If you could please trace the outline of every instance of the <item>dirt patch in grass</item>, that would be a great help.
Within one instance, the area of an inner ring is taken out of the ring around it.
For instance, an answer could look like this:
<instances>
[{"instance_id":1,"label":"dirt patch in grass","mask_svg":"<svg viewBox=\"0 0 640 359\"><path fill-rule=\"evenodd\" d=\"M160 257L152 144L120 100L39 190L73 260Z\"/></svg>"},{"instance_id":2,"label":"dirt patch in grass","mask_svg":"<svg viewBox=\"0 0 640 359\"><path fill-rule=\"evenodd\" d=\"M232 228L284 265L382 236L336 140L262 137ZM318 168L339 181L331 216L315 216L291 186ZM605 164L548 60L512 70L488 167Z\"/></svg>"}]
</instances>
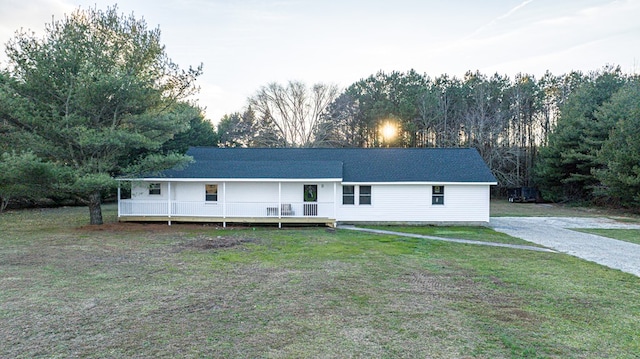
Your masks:
<instances>
[{"instance_id":1,"label":"dirt patch in grass","mask_svg":"<svg viewBox=\"0 0 640 359\"><path fill-rule=\"evenodd\" d=\"M197 238L193 240L186 241L183 245L188 248L194 248L202 250L218 249L223 248L229 248L241 245L245 243L254 243L259 241L258 239L252 238L233 237L227 236L221 236L211 237L204 235L202 235Z\"/></svg>"},{"instance_id":2,"label":"dirt patch in grass","mask_svg":"<svg viewBox=\"0 0 640 359\"><path fill-rule=\"evenodd\" d=\"M170 226L165 223L160 223L154 222L150 223L138 222L112 222L99 225L85 225L81 226L76 229L79 232L86 232L90 233L97 232L149 232L168 233L189 232L205 230L223 230L223 227L213 224L182 223ZM234 227L228 227L229 231Z\"/></svg>"}]
</instances>

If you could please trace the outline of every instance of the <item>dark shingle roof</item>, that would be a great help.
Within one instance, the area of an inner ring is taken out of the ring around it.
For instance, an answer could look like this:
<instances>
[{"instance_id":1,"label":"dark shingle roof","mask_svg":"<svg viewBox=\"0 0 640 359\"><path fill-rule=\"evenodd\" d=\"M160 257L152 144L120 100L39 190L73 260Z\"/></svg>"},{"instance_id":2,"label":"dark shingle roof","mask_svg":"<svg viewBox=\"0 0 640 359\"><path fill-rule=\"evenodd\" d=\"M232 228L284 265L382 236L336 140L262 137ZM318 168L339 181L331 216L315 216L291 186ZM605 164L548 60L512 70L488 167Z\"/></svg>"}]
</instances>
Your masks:
<instances>
[{"instance_id":1,"label":"dark shingle roof","mask_svg":"<svg viewBox=\"0 0 640 359\"><path fill-rule=\"evenodd\" d=\"M342 162L336 161L305 161L305 162L289 160L276 161L268 160L263 161L253 160L197 159L194 155L195 162L182 171L176 170L165 171L163 176L173 178L235 178L258 179L264 178L277 179L297 178L314 179L329 178L333 179L342 178Z\"/></svg>"},{"instance_id":2,"label":"dark shingle roof","mask_svg":"<svg viewBox=\"0 0 640 359\"><path fill-rule=\"evenodd\" d=\"M162 173L165 178L209 178L230 179L235 178L262 179L318 179L341 178L344 182L496 182L495 178L475 149L463 148L375 148L371 149L357 148L339 149L317 148L312 149L298 148L235 148L191 147L187 153L196 161L182 170L169 170Z\"/></svg>"}]
</instances>

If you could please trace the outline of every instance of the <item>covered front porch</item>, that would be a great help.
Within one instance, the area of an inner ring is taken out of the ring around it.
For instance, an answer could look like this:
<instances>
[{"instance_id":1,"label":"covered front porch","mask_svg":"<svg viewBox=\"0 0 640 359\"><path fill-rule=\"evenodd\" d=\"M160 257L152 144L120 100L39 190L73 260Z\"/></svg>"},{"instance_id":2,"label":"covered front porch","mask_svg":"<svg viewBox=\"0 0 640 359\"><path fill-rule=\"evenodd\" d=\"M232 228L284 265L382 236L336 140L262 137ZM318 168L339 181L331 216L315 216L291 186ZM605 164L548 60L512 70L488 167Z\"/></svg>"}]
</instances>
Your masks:
<instances>
[{"instance_id":1,"label":"covered front porch","mask_svg":"<svg viewBox=\"0 0 640 359\"><path fill-rule=\"evenodd\" d=\"M118 217L120 222L149 221L183 222L197 222L220 223L224 226L228 223L277 223L280 227L283 223L298 224L325 224L333 226L336 220L333 209L333 203L327 202L317 203L226 203L213 205L203 202L153 201L140 201L129 199L119 200L118 211Z\"/></svg>"},{"instance_id":2,"label":"covered front porch","mask_svg":"<svg viewBox=\"0 0 640 359\"><path fill-rule=\"evenodd\" d=\"M130 198L123 198L122 190L118 189L118 219L123 222L146 221L179 222L196 222L221 223L224 227L228 223L255 223L276 224L280 227L284 224L325 224L334 227L336 220L336 201L338 189L336 183L296 182L249 183L221 181L192 181L186 182L161 180L132 181ZM310 195L304 191L315 193Z\"/></svg>"}]
</instances>

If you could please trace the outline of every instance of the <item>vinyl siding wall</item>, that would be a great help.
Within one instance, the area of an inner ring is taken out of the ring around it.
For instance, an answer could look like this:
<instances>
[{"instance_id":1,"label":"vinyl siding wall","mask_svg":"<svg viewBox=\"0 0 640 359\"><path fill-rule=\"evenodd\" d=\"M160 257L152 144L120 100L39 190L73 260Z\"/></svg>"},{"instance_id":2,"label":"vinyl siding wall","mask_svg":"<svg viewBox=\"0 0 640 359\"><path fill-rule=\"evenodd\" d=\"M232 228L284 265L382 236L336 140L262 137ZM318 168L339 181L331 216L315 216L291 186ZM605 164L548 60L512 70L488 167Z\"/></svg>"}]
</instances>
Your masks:
<instances>
[{"instance_id":1,"label":"vinyl siding wall","mask_svg":"<svg viewBox=\"0 0 640 359\"><path fill-rule=\"evenodd\" d=\"M217 181L206 181L202 182L171 182L171 200L193 202L205 200L205 184L218 184L218 202L222 202L226 193L226 201L231 202L277 202L279 198L279 186L277 182L228 182L223 186L223 182ZM281 182L280 194L282 202L303 202L303 189L305 184L316 184L318 189L318 202L334 202L334 182L317 183L310 181L303 182ZM149 183L155 182L133 182L132 187L132 198L142 200L167 200L168 192L168 182L161 182L161 195L149 195Z\"/></svg>"},{"instance_id":2,"label":"vinyl siding wall","mask_svg":"<svg viewBox=\"0 0 640 359\"><path fill-rule=\"evenodd\" d=\"M318 184L318 203L336 202L325 207L321 215L331 218L336 218L338 222L350 223L361 222L424 222L428 223L451 222L489 222L490 185L474 185L444 184L444 205L432 205L432 186L424 184L417 185L411 184L371 184L371 205L359 205L359 185L355 185L355 205L342 205L342 184L337 183L334 197L334 182L315 183L311 181L299 182L282 182L279 191L277 182L228 182L224 186L222 182L210 181L201 182L171 182L171 201L204 202L205 194L204 184L218 184L218 202L237 203L264 202L277 203L280 197L280 203L303 203L303 185L308 184ZM156 200L167 201L168 191L168 182L161 182L161 195L149 195L148 182L133 182L132 187L132 198L144 201Z\"/></svg>"},{"instance_id":3,"label":"vinyl siding wall","mask_svg":"<svg viewBox=\"0 0 640 359\"><path fill-rule=\"evenodd\" d=\"M489 185L444 185L444 205L432 205L432 185L404 185L372 185L372 194L371 205L358 205L358 191L356 187L356 205L342 205L342 186L339 192L337 219L342 222L374 222L378 221L405 222L489 222Z\"/></svg>"},{"instance_id":4,"label":"vinyl siding wall","mask_svg":"<svg viewBox=\"0 0 640 359\"><path fill-rule=\"evenodd\" d=\"M131 199L148 200L162 200L166 201L168 197L168 183L164 182L133 182L131 185ZM149 185L152 183L160 183L161 187L161 195L149 195ZM174 199L173 195L171 199Z\"/></svg>"}]
</instances>

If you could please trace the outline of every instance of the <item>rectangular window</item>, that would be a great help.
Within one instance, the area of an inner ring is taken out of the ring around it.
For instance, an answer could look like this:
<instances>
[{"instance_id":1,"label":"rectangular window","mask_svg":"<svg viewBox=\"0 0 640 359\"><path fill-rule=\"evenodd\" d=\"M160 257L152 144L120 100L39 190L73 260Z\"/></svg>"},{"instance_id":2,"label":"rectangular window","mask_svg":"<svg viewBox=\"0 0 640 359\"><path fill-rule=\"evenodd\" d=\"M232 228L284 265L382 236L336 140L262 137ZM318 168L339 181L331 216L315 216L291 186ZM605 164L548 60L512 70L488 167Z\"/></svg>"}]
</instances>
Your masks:
<instances>
[{"instance_id":1,"label":"rectangular window","mask_svg":"<svg viewBox=\"0 0 640 359\"><path fill-rule=\"evenodd\" d=\"M216 184L206 184L205 187L205 200L209 202L217 202L218 200L218 185Z\"/></svg>"},{"instance_id":2,"label":"rectangular window","mask_svg":"<svg viewBox=\"0 0 640 359\"><path fill-rule=\"evenodd\" d=\"M371 186L359 186L359 204L362 205L370 205L371 203Z\"/></svg>"},{"instance_id":3,"label":"rectangular window","mask_svg":"<svg viewBox=\"0 0 640 359\"><path fill-rule=\"evenodd\" d=\"M342 204L345 205L354 205L355 203L355 186L344 185L346 186L342 186L343 195Z\"/></svg>"},{"instance_id":4,"label":"rectangular window","mask_svg":"<svg viewBox=\"0 0 640 359\"><path fill-rule=\"evenodd\" d=\"M149 195L161 195L161 184L159 183L149 183Z\"/></svg>"},{"instance_id":5,"label":"rectangular window","mask_svg":"<svg viewBox=\"0 0 640 359\"><path fill-rule=\"evenodd\" d=\"M433 186L432 189L432 205L444 205L444 186Z\"/></svg>"}]
</instances>

